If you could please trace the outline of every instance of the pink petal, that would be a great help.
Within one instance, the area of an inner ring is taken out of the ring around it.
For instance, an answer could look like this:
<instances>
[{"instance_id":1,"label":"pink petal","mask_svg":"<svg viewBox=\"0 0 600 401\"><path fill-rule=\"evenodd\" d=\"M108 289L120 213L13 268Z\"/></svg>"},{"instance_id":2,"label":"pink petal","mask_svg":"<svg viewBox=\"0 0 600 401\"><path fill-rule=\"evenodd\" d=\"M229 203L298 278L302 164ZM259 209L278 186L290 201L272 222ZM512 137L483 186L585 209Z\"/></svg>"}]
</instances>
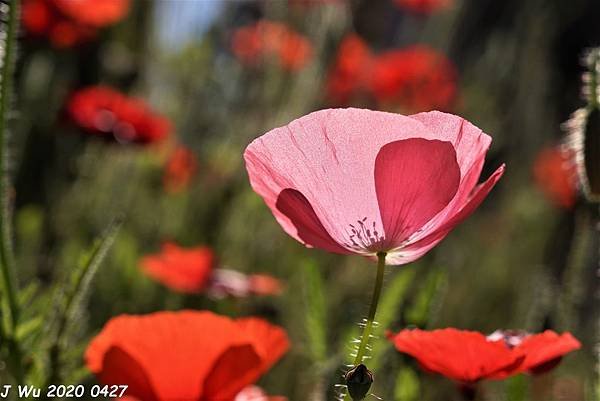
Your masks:
<instances>
[{"instance_id":1,"label":"pink petal","mask_svg":"<svg viewBox=\"0 0 600 401\"><path fill-rule=\"evenodd\" d=\"M457 193L453 200L449 203L445 210L432 219L424 228L420 236L423 237L437 228L464 206L476 185L479 179L486 155L491 143L491 138L480 129L461 117L450 114L434 111L435 112L421 113L410 116L426 125L426 127L442 140L447 140L453 143L457 155L457 159L461 172L461 182Z\"/></svg>"},{"instance_id":2,"label":"pink petal","mask_svg":"<svg viewBox=\"0 0 600 401\"><path fill-rule=\"evenodd\" d=\"M385 247L396 247L446 207L454 197L458 189L460 178L460 171L453 146L449 142L412 138L389 143L382 147L375 161L375 182L378 200L385 233Z\"/></svg>"},{"instance_id":3,"label":"pink petal","mask_svg":"<svg viewBox=\"0 0 600 401\"><path fill-rule=\"evenodd\" d=\"M488 195L491 190L502 176L506 167L502 165L483 183L476 187L464 207L435 230L431 232L426 236L390 252L386 260L388 264L397 265L412 262L420 257L440 242L452 229L463 221L474 212L474 211Z\"/></svg>"},{"instance_id":4,"label":"pink petal","mask_svg":"<svg viewBox=\"0 0 600 401\"><path fill-rule=\"evenodd\" d=\"M421 137L427 139L439 139L417 119L396 114L359 109L329 109L315 112L293 121L289 125L275 129L255 140L247 147L244 155L251 184L254 190L263 197L266 203L286 232L301 242L305 243L291 219L276 207L279 194L286 189L295 189L301 193L312 207L314 213L329 236L338 244L347 244L351 242L349 225L367 217L369 227L374 223L382 231L381 220L374 182L374 161L382 146L390 142L413 137ZM320 241L313 246L322 246Z\"/></svg>"},{"instance_id":5,"label":"pink petal","mask_svg":"<svg viewBox=\"0 0 600 401\"><path fill-rule=\"evenodd\" d=\"M436 139L451 142L456 152L457 161L461 170L461 178L464 178L473 165L482 159L489 148L491 141L491 137L484 133L477 127L461 117L446 113L436 111L419 113L409 117L423 123L427 130L431 132ZM478 181L476 179L472 186Z\"/></svg>"}]
</instances>

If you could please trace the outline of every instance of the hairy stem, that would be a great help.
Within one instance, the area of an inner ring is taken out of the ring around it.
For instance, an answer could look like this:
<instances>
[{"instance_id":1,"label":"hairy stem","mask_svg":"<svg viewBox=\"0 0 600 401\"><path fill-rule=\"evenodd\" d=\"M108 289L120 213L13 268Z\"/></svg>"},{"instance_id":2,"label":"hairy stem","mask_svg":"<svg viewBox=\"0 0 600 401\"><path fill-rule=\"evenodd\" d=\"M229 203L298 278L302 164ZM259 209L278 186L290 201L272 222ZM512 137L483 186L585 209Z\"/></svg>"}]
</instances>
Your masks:
<instances>
[{"instance_id":1,"label":"hairy stem","mask_svg":"<svg viewBox=\"0 0 600 401\"><path fill-rule=\"evenodd\" d=\"M377 254L378 259L377 270L377 274L369 311L368 315L356 356L354 362L355 366L362 363L371 334L374 322L383 283L386 253L384 251Z\"/></svg>"},{"instance_id":2,"label":"hairy stem","mask_svg":"<svg viewBox=\"0 0 600 401\"><path fill-rule=\"evenodd\" d=\"M371 337L377 309L382 288L385 268L386 252L380 252L376 254L378 259L377 266L377 272L375 284L373 291L368 315L354 361L354 366L361 364L365 355L369 341ZM345 394L344 400L350 399L348 393Z\"/></svg>"},{"instance_id":3,"label":"hairy stem","mask_svg":"<svg viewBox=\"0 0 600 401\"><path fill-rule=\"evenodd\" d=\"M12 246L12 227L9 210L10 188L9 178L7 170L7 145L9 110L10 110L15 59L16 34L18 29L19 11L19 0L13 0L9 2L4 1L0 2L0 11L3 17L3 32L5 33L3 47L4 56L0 64L0 214L0 272L2 280L3 312L5 316L5 331L13 375L20 383L23 378L21 355L18 343L15 337L19 316L19 307L17 299L17 290L14 271L14 258Z\"/></svg>"}]
</instances>

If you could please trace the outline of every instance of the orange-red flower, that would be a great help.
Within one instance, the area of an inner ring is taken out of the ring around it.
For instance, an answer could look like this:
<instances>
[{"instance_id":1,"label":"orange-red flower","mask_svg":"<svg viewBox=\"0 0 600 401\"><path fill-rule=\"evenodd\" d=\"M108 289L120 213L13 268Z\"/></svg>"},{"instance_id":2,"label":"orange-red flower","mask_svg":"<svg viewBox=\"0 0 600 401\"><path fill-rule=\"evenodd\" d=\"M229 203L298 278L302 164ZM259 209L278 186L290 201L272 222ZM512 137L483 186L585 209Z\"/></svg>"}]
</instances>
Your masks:
<instances>
[{"instance_id":1,"label":"orange-red flower","mask_svg":"<svg viewBox=\"0 0 600 401\"><path fill-rule=\"evenodd\" d=\"M262 20L252 25L242 27L237 29L233 35L231 45L234 55L243 63L250 66L257 66L264 58L275 58L282 68L291 71L296 71L302 68L310 61L313 52L311 43L303 36L293 30L283 23Z\"/></svg>"},{"instance_id":2,"label":"orange-red flower","mask_svg":"<svg viewBox=\"0 0 600 401\"><path fill-rule=\"evenodd\" d=\"M457 73L452 63L441 53L426 46L418 45L402 49L385 52L374 60L371 84L373 93L377 101L384 104L396 104L406 111L414 112L434 109L447 110L451 108L455 100L457 91Z\"/></svg>"},{"instance_id":3,"label":"orange-red flower","mask_svg":"<svg viewBox=\"0 0 600 401\"><path fill-rule=\"evenodd\" d=\"M503 340L508 348L524 355L524 360L512 373L523 373L538 374L546 372L557 366L560 362L563 356L581 347L581 343L568 332L564 333L560 335L551 330L547 330L542 333L536 334L530 334L525 332L505 331L497 331L488 336L488 339L495 340ZM500 374L499 378L505 377Z\"/></svg>"},{"instance_id":4,"label":"orange-red flower","mask_svg":"<svg viewBox=\"0 0 600 401\"><path fill-rule=\"evenodd\" d=\"M88 132L110 139L115 139L120 142L147 144L163 141L171 132L171 125L169 120L153 111L143 100L127 96L111 88L102 86L92 86L80 90L73 94L68 103L67 110L72 120Z\"/></svg>"},{"instance_id":5,"label":"orange-red flower","mask_svg":"<svg viewBox=\"0 0 600 401\"><path fill-rule=\"evenodd\" d=\"M467 383L473 383L483 379L490 379L502 372L511 372L522 363L524 357L521 353L511 351L502 340L493 341L488 339L482 333L471 331L463 331L452 328L438 330L426 331L417 329L411 330L403 330L396 334L389 337L399 351L407 354L418 360L419 364L428 371L440 374L458 382Z\"/></svg>"},{"instance_id":6,"label":"orange-red flower","mask_svg":"<svg viewBox=\"0 0 600 401\"><path fill-rule=\"evenodd\" d=\"M348 104L352 98L362 91L366 91L372 64L373 57L369 48L362 38L355 34L350 34L345 37L339 46L333 67L329 71L327 83L327 95L330 102L337 105Z\"/></svg>"},{"instance_id":7,"label":"orange-red flower","mask_svg":"<svg viewBox=\"0 0 600 401\"><path fill-rule=\"evenodd\" d=\"M241 272L229 269L220 268L214 270L209 283L206 289L207 294L212 297L219 299L229 296L241 298L253 295L262 296L279 295L283 290L283 285L280 280L265 274L257 274L247 275Z\"/></svg>"},{"instance_id":8,"label":"orange-red flower","mask_svg":"<svg viewBox=\"0 0 600 401\"><path fill-rule=\"evenodd\" d=\"M571 151L562 148L557 146L542 149L537 156L534 162L533 171L534 180L538 187L546 196L550 200L558 206L565 208L570 208L575 204L577 196L577 187L576 168Z\"/></svg>"},{"instance_id":9,"label":"orange-red flower","mask_svg":"<svg viewBox=\"0 0 600 401\"><path fill-rule=\"evenodd\" d=\"M165 189L169 192L180 192L186 189L189 185L197 169L197 159L193 152L184 146L177 146L169 156L164 169L163 182Z\"/></svg>"},{"instance_id":10,"label":"orange-red flower","mask_svg":"<svg viewBox=\"0 0 600 401\"><path fill-rule=\"evenodd\" d=\"M434 12L448 7L452 4L452 0L395 0L396 4L406 10L417 13L424 14L430 14Z\"/></svg>"},{"instance_id":11,"label":"orange-red flower","mask_svg":"<svg viewBox=\"0 0 600 401\"><path fill-rule=\"evenodd\" d=\"M239 393L265 373L285 354L289 347L288 337L283 329L258 318L243 318L235 320L205 311L183 311L179 312L159 312L142 316L124 315L111 319L89 345L85 353L85 364L96 376L100 382L108 385L121 384L129 385L125 395L145 401L201 400L220 401L234 401Z\"/></svg>"},{"instance_id":12,"label":"orange-red flower","mask_svg":"<svg viewBox=\"0 0 600 401\"><path fill-rule=\"evenodd\" d=\"M207 247L201 246L188 249L182 248L175 244L168 242L164 244L160 253L146 256L140 260L140 266L146 274L170 288L174 290L187 293L198 292L204 289L210 280L212 275L215 262L215 256L212 250Z\"/></svg>"},{"instance_id":13,"label":"orange-red flower","mask_svg":"<svg viewBox=\"0 0 600 401\"><path fill-rule=\"evenodd\" d=\"M130 7L130 0L24 0L22 12L23 25L28 33L34 36L46 36L54 46L62 48L69 47L88 41L96 36L97 29L113 24L125 17Z\"/></svg>"},{"instance_id":14,"label":"orange-red flower","mask_svg":"<svg viewBox=\"0 0 600 401\"><path fill-rule=\"evenodd\" d=\"M390 333L389 337L399 351L412 356L428 371L440 374L460 383L472 384L485 379L502 379L520 373L541 373L555 367L564 355L579 348L580 344L569 332L561 335L551 331L533 335L521 332L505 331L498 331L487 337L479 332L458 330L453 328L431 331L415 330L403 330L394 335Z\"/></svg>"},{"instance_id":15,"label":"orange-red flower","mask_svg":"<svg viewBox=\"0 0 600 401\"><path fill-rule=\"evenodd\" d=\"M271 276L263 274L253 274L249 275L233 270L216 267L215 255L211 248L203 246L188 248L183 248L173 243L166 242L163 246L161 252L143 257L140 261L140 267L144 272L155 280L175 291L186 293L194 293L203 292L214 298L222 298L227 296L240 297L246 297L252 295L264 296L271 295L279 295L283 289L283 284L277 279Z\"/></svg>"}]
</instances>

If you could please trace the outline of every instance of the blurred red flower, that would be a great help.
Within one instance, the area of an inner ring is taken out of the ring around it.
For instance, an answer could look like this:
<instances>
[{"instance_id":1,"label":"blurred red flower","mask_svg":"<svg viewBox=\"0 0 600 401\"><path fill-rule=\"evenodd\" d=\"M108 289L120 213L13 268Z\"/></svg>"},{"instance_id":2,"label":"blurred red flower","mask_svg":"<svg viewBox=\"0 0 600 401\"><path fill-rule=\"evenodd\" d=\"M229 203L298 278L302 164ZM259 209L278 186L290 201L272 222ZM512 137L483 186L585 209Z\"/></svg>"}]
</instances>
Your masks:
<instances>
[{"instance_id":1,"label":"blurred red flower","mask_svg":"<svg viewBox=\"0 0 600 401\"><path fill-rule=\"evenodd\" d=\"M80 90L73 94L68 103L67 110L73 121L89 132L110 139L115 139L120 142L130 142L144 144L154 143L164 140L171 132L171 125L169 120L162 116L155 113L143 100L127 96L111 88L102 86L92 86Z\"/></svg>"},{"instance_id":2,"label":"blurred red flower","mask_svg":"<svg viewBox=\"0 0 600 401\"><path fill-rule=\"evenodd\" d=\"M373 57L370 50L365 42L357 34L350 34L343 39L338 49L335 61L333 66L329 71L327 83L327 96L330 102L337 105L347 105L354 96L361 91L366 91L368 86L367 83L370 77Z\"/></svg>"},{"instance_id":3,"label":"blurred red flower","mask_svg":"<svg viewBox=\"0 0 600 401\"><path fill-rule=\"evenodd\" d=\"M239 393L254 382L285 354L289 347L288 337L283 329L258 318L243 318L235 320L205 311L183 311L179 312L159 312L140 316L124 315L111 319L91 342L85 353L85 364L96 376L100 382L109 385L128 384L126 395L145 401L201 400L234 401Z\"/></svg>"},{"instance_id":4,"label":"blurred red flower","mask_svg":"<svg viewBox=\"0 0 600 401\"><path fill-rule=\"evenodd\" d=\"M477 185L491 138L469 122L457 116L439 112L422 113L410 116L360 109L325 109L302 117L282 127L276 128L256 139L246 149L244 155L251 186L264 200L282 227L288 234L308 247L314 247L341 254L357 254L373 258L380 252L386 252L386 263L390 265L406 264L419 258L441 241L453 228L467 218L485 198L503 174L504 165L497 169L484 183Z\"/></svg>"},{"instance_id":5,"label":"blurred red flower","mask_svg":"<svg viewBox=\"0 0 600 401\"><path fill-rule=\"evenodd\" d=\"M22 19L23 25L27 32L34 36L46 36L54 46L61 48L69 47L89 41L95 37L97 29L113 24L125 17L130 7L130 0L23 0Z\"/></svg>"},{"instance_id":6,"label":"blurred red flower","mask_svg":"<svg viewBox=\"0 0 600 401\"><path fill-rule=\"evenodd\" d=\"M280 295L283 290L283 285L280 280L268 275L262 274L257 274L247 275L241 272L230 269L220 268L214 270L209 283L206 289L207 294L213 298L220 299L229 296L240 298L252 295L263 296Z\"/></svg>"},{"instance_id":7,"label":"blurred red flower","mask_svg":"<svg viewBox=\"0 0 600 401\"><path fill-rule=\"evenodd\" d=\"M302 68L310 61L313 52L311 43L303 36L293 30L283 23L262 20L252 25L242 27L237 29L233 34L231 44L234 55L243 63L250 66L256 66L264 59L270 57L276 58L282 68L291 71L296 71Z\"/></svg>"},{"instance_id":8,"label":"blurred red flower","mask_svg":"<svg viewBox=\"0 0 600 401\"><path fill-rule=\"evenodd\" d=\"M502 340L491 341L479 332L459 330L452 328L427 331L417 329L409 330L403 330L394 335L389 335L389 339L393 342L397 350L407 354L416 359L422 367L428 371L440 374L461 383L474 383L483 379L492 379L502 372L512 372L523 362L524 356L508 348Z\"/></svg>"},{"instance_id":9,"label":"blurred red flower","mask_svg":"<svg viewBox=\"0 0 600 401\"><path fill-rule=\"evenodd\" d=\"M283 290L283 285L280 280L268 275L260 274L247 275L238 271L216 267L216 256L210 247L201 246L185 249L173 243L168 242L163 245L160 253L145 256L140 261L140 267L148 275L172 290L185 293L194 293L203 292L214 298L223 298L228 296L239 297L246 297L252 295L264 296L269 295L279 295Z\"/></svg>"},{"instance_id":10,"label":"blurred red flower","mask_svg":"<svg viewBox=\"0 0 600 401\"><path fill-rule=\"evenodd\" d=\"M159 282L174 290L186 293L198 292L204 289L210 280L215 263L215 256L212 250L208 247L201 246L188 249L183 248L173 243L168 242L163 244L161 252L143 257L140 262L140 266L145 273Z\"/></svg>"},{"instance_id":11,"label":"blurred red flower","mask_svg":"<svg viewBox=\"0 0 600 401\"><path fill-rule=\"evenodd\" d=\"M520 373L542 373L556 366L564 355L581 347L579 342L568 332L561 335L551 331L533 335L508 331L498 331L487 337L479 332L459 330L452 328L431 331L415 330L403 330L396 334L389 334L388 337L399 351L414 357L425 370L443 375L460 383L471 384L484 379L498 380Z\"/></svg>"},{"instance_id":12,"label":"blurred red flower","mask_svg":"<svg viewBox=\"0 0 600 401\"><path fill-rule=\"evenodd\" d=\"M248 277L249 283L250 293L257 295L276 295L280 294L283 290L283 285L281 281L269 275L263 274L253 274Z\"/></svg>"},{"instance_id":13,"label":"blurred red flower","mask_svg":"<svg viewBox=\"0 0 600 401\"><path fill-rule=\"evenodd\" d=\"M404 49L389 51L382 54L375 58L373 65L371 85L374 96L379 103L386 104L396 104L406 111L411 112L425 111L433 109L446 110L451 108L455 100L457 92L457 73L453 64L441 53L426 46L416 45Z\"/></svg>"},{"instance_id":14,"label":"blurred red flower","mask_svg":"<svg viewBox=\"0 0 600 401\"><path fill-rule=\"evenodd\" d=\"M547 330L542 333L536 334L530 334L525 332L505 331L496 331L487 337L491 340L503 340L506 346L516 352L525 356L524 360L513 373L522 373L539 374L544 373L552 369L559 364L563 356L581 347L581 343L568 332L559 335L555 331Z\"/></svg>"},{"instance_id":15,"label":"blurred red flower","mask_svg":"<svg viewBox=\"0 0 600 401\"><path fill-rule=\"evenodd\" d=\"M533 169L533 175L535 182L540 190L545 194L548 199L558 206L565 208L570 208L574 206L577 196L577 180L576 165L571 151L558 146L543 148L538 154L534 162Z\"/></svg>"},{"instance_id":16,"label":"blurred red flower","mask_svg":"<svg viewBox=\"0 0 600 401\"><path fill-rule=\"evenodd\" d=\"M189 185L198 167L196 156L192 151L185 147L180 145L175 148L168 157L164 170L163 183L165 190L172 193L184 191Z\"/></svg>"},{"instance_id":17,"label":"blurred red flower","mask_svg":"<svg viewBox=\"0 0 600 401\"><path fill-rule=\"evenodd\" d=\"M453 0L394 0L397 5L402 8L412 12L423 14L430 14L434 12L448 7L452 4Z\"/></svg>"}]
</instances>

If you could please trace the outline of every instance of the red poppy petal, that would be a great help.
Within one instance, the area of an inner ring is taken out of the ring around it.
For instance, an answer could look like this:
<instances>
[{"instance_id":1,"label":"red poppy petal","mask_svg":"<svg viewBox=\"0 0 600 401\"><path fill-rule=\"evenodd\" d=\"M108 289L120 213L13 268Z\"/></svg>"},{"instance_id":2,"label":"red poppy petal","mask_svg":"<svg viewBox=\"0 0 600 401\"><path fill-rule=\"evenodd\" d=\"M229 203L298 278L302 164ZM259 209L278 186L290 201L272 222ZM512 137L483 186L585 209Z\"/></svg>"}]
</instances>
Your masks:
<instances>
[{"instance_id":1,"label":"red poppy petal","mask_svg":"<svg viewBox=\"0 0 600 401\"><path fill-rule=\"evenodd\" d=\"M504 369L513 368L523 355L512 352L500 341L488 341L485 336L478 332L466 331L449 328L439 330L427 331L417 330L404 330L393 336L392 340L399 351L411 355L428 370L441 374L447 377L460 382L473 382L490 377Z\"/></svg>"},{"instance_id":2,"label":"red poppy petal","mask_svg":"<svg viewBox=\"0 0 600 401\"><path fill-rule=\"evenodd\" d=\"M348 250L340 246L329 234L325 229L322 224L311 205L304 195L297 190L288 188L283 190L279 195L276 202L276 206L277 210L287 217L296 228L298 237L308 246L320 248L331 252L345 254L351 253Z\"/></svg>"},{"instance_id":3,"label":"red poppy petal","mask_svg":"<svg viewBox=\"0 0 600 401\"><path fill-rule=\"evenodd\" d=\"M456 152L450 142L412 138L389 143L382 147L375 160L375 181L377 196L386 238L386 245L392 247L398 246L401 242L421 228L438 213L444 209L456 194L460 181L460 169L456 160Z\"/></svg>"},{"instance_id":4,"label":"red poppy petal","mask_svg":"<svg viewBox=\"0 0 600 401\"><path fill-rule=\"evenodd\" d=\"M252 383L261 375L261 359L257 354L251 344L232 347L222 354L213 367L205 382L203 394L201 401L222 400L228 400L232 399L245 387L250 383Z\"/></svg>"},{"instance_id":5,"label":"red poppy petal","mask_svg":"<svg viewBox=\"0 0 600 401\"><path fill-rule=\"evenodd\" d=\"M183 248L171 243L164 244L160 253L146 256L140 260L140 267L145 273L157 281L174 290L187 293L192 292L197 292L203 289L207 283L213 270L214 264L214 252L210 248L202 246L191 248Z\"/></svg>"},{"instance_id":6,"label":"red poppy petal","mask_svg":"<svg viewBox=\"0 0 600 401\"><path fill-rule=\"evenodd\" d=\"M121 385L125 383L129 386L126 391L128 395L146 401L151 401L158 400L154 393L152 386L143 369L136 360L119 347L111 347L104 355L102 369L99 373L98 378L100 382L110 385Z\"/></svg>"},{"instance_id":7,"label":"red poppy petal","mask_svg":"<svg viewBox=\"0 0 600 401\"><path fill-rule=\"evenodd\" d=\"M527 337L523 341L517 348L525 354L525 360L520 368L521 371L534 371L546 364L554 361L559 362L561 357L575 350L581 348L581 343L568 332L561 335L549 330L545 332ZM557 365L552 366L548 365L549 368Z\"/></svg>"}]
</instances>

